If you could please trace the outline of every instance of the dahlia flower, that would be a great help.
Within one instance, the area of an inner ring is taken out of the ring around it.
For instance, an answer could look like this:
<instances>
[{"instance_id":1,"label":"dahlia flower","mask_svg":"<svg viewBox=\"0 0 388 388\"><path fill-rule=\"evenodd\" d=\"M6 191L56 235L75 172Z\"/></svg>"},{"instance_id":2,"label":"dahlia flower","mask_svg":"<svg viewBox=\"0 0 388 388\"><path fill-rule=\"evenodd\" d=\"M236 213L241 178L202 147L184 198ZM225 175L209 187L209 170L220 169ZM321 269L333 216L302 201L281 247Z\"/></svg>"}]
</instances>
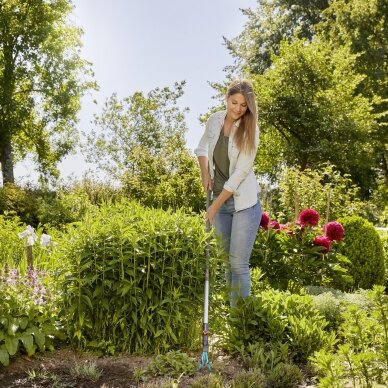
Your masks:
<instances>
[{"instance_id":1,"label":"dahlia flower","mask_svg":"<svg viewBox=\"0 0 388 388\"><path fill-rule=\"evenodd\" d=\"M312 209L304 209L299 215L297 222L303 227L308 226L317 226L318 224L319 218L319 214L316 210Z\"/></svg>"},{"instance_id":2,"label":"dahlia flower","mask_svg":"<svg viewBox=\"0 0 388 388\"><path fill-rule=\"evenodd\" d=\"M334 222L330 222L323 226L323 230L324 230L326 236L331 240L341 241L343 239L344 233L344 229L341 223L333 221Z\"/></svg>"},{"instance_id":3,"label":"dahlia flower","mask_svg":"<svg viewBox=\"0 0 388 388\"><path fill-rule=\"evenodd\" d=\"M313 242L315 246L321 246L325 248L326 249L322 251L322 253L326 253L329 252L331 245L332 241L326 236L321 235L317 236L316 236Z\"/></svg>"},{"instance_id":4,"label":"dahlia flower","mask_svg":"<svg viewBox=\"0 0 388 388\"><path fill-rule=\"evenodd\" d=\"M267 230L269 225L270 219L268 213L264 212L262 214L260 225L262 228Z\"/></svg>"}]
</instances>

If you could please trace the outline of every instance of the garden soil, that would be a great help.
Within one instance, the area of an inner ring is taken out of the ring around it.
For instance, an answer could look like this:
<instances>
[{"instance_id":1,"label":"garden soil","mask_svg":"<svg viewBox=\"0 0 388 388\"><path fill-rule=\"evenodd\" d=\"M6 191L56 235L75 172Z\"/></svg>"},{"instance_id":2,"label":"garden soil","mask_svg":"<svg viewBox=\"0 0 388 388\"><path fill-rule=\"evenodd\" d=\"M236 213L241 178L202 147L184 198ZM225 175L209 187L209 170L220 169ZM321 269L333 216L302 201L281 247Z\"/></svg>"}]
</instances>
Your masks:
<instances>
[{"instance_id":1,"label":"garden soil","mask_svg":"<svg viewBox=\"0 0 388 388\"><path fill-rule=\"evenodd\" d=\"M88 353L80 353L68 348L64 348L43 354L37 354L32 357L23 356L13 360L8 367L0 366L0 388L23 387L39 388L44 387L73 388L122 388L137 387L141 388L150 387L160 388L164 386L171 387L190 387L192 381L201 375L209 372L205 370L199 371L192 376L181 377L178 384L172 385L173 379L177 384L179 380L164 377L152 377L146 376L146 381L137 383L133 372L137 369L145 369L152 357L130 356L106 357L98 357ZM242 368L238 361L232 358L219 356L213 363L213 371L222 375L225 381L231 380ZM96 382L85 378L75 377L71 372L72 366L94 362L102 373Z\"/></svg>"}]
</instances>

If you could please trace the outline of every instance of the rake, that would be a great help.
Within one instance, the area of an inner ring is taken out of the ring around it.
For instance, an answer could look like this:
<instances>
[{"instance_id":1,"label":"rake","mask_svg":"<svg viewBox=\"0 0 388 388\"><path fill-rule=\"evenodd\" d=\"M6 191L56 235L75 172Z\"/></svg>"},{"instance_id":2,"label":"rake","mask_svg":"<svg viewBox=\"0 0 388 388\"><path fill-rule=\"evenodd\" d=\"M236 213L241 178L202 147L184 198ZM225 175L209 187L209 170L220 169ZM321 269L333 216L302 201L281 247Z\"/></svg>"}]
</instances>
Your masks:
<instances>
[{"instance_id":1,"label":"rake","mask_svg":"<svg viewBox=\"0 0 388 388\"><path fill-rule=\"evenodd\" d=\"M211 368L211 363L209 360L208 353L209 345L208 341L209 329L208 321L209 301L209 265L210 251L210 247L209 236L206 241L205 253L206 257L205 285L204 286L204 297L203 320L202 343L202 353L201 358L199 362L198 369L205 367L207 367L210 372ZM210 207L210 201L211 191L209 190L207 191L206 210ZM210 229L210 223L208 219L206 222L206 232L209 233Z\"/></svg>"}]
</instances>

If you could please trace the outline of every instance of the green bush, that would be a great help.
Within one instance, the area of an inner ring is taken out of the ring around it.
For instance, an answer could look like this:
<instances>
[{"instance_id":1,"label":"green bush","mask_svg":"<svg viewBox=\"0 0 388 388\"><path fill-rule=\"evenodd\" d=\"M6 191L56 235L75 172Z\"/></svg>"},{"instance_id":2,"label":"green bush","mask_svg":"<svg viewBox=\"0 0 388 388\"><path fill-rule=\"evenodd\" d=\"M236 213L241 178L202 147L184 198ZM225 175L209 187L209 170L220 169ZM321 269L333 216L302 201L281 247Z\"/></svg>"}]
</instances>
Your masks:
<instances>
[{"instance_id":1,"label":"green bush","mask_svg":"<svg viewBox=\"0 0 388 388\"><path fill-rule=\"evenodd\" d=\"M262 388L266 387L266 378L264 374L259 370L252 370L248 371L242 371L236 374L236 375L231 382L230 387L233 388L250 388L248 387Z\"/></svg>"},{"instance_id":2,"label":"green bush","mask_svg":"<svg viewBox=\"0 0 388 388\"><path fill-rule=\"evenodd\" d=\"M302 383L303 379L303 375L301 371L297 365L285 363L279 363L269 374L267 378L267 386L274 388L297 388Z\"/></svg>"},{"instance_id":3,"label":"green bush","mask_svg":"<svg viewBox=\"0 0 388 388\"><path fill-rule=\"evenodd\" d=\"M342 322L338 330L340 343L334 354L324 349L317 351L311 359L319 370L320 386L344 386L345 382L351 381L354 387L372 387L377 383L382 384L386 382L388 377L388 296L384 294L384 288L380 286L374 286L373 290L366 293L370 305L366 308L360 309L358 304L349 304L342 314Z\"/></svg>"},{"instance_id":4,"label":"green bush","mask_svg":"<svg viewBox=\"0 0 388 388\"><path fill-rule=\"evenodd\" d=\"M202 217L187 215L180 211L176 212L146 209L134 202L123 202L102 206L98 209L91 209L79 224L69 227L67 236L63 244L63 259L70 262L71 270L65 282L65 294L67 319L70 338L82 345L99 348L112 353L118 351L163 353L175 347L198 345L202 312L204 275L204 247L207 236Z\"/></svg>"},{"instance_id":5,"label":"green bush","mask_svg":"<svg viewBox=\"0 0 388 388\"><path fill-rule=\"evenodd\" d=\"M152 359L150 363L147 368L147 372L155 376L163 376L178 377L183 374L190 375L196 371L197 367L197 363L190 357L186 353L182 353L182 352L178 350L176 351L170 351L163 355L158 355Z\"/></svg>"},{"instance_id":6,"label":"green bush","mask_svg":"<svg viewBox=\"0 0 388 388\"><path fill-rule=\"evenodd\" d=\"M17 215L21 221L34 227L37 227L39 223L38 213L40 204L40 199L37 192L30 188L23 188L11 183L6 183L0 190L0 214L8 213L10 215Z\"/></svg>"},{"instance_id":7,"label":"green bush","mask_svg":"<svg viewBox=\"0 0 388 388\"><path fill-rule=\"evenodd\" d=\"M227 334L226 345L233 353L244 355L249 354L249 347L256 343L279 343L288 345L292 361L303 362L316 350L332 345L334 338L324 331L327 323L315 308L312 299L308 296L301 296L273 290L269 290L257 295L246 298L231 311L228 321L230 328Z\"/></svg>"},{"instance_id":8,"label":"green bush","mask_svg":"<svg viewBox=\"0 0 388 388\"><path fill-rule=\"evenodd\" d=\"M346 265L349 273L353 278L355 288L371 289L375 285L382 285L385 281L385 262L382 242L379 234L371 223L358 216L346 217L339 220L343 225L345 230L345 243L340 247L340 251L347 257L350 262Z\"/></svg>"},{"instance_id":9,"label":"green bush","mask_svg":"<svg viewBox=\"0 0 388 388\"><path fill-rule=\"evenodd\" d=\"M311 288L306 289L310 294L314 302L315 306L328 323L326 330L330 331L331 330L337 332L340 326L344 321L343 314L350 305L356 305L361 310L368 310L371 306L365 290L359 290L354 293L345 293L338 290L327 290L321 293L315 295L311 293Z\"/></svg>"}]
</instances>

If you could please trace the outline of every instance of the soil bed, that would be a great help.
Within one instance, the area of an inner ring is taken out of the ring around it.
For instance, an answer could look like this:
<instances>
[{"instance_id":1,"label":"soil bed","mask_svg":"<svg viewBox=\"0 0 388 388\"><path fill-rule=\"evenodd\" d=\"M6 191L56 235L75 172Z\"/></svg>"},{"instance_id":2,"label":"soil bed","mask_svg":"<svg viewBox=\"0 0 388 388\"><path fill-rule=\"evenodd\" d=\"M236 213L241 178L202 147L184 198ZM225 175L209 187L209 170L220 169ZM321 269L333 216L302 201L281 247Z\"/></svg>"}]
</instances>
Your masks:
<instances>
[{"instance_id":1,"label":"soil bed","mask_svg":"<svg viewBox=\"0 0 388 388\"><path fill-rule=\"evenodd\" d=\"M66 388L75 387L111 388L150 387L160 388L164 385L171 388L173 380L178 384L178 379L166 377L153 377L146 374L144 382L137 382L133 372L137 369L145 369L153 356L148 357L125 355L114 357L98 357L90 353L80 353L69 348L64 348L53 351L31 357L23 356L13 360L8 367L0 366L0 388L23 387L29 387L33 388L50 387ZM218 356L213 362L212 372L221 374L227 382L243 369L237 360L224 356ZM102 373L97 381L75 376L71 371L72 367L93 362ZM189 387L191 381L200 376L207 373L207 370L197 371L193 376L183 376L179 380L179 387Z\"/></svg>"}]
</instances>

